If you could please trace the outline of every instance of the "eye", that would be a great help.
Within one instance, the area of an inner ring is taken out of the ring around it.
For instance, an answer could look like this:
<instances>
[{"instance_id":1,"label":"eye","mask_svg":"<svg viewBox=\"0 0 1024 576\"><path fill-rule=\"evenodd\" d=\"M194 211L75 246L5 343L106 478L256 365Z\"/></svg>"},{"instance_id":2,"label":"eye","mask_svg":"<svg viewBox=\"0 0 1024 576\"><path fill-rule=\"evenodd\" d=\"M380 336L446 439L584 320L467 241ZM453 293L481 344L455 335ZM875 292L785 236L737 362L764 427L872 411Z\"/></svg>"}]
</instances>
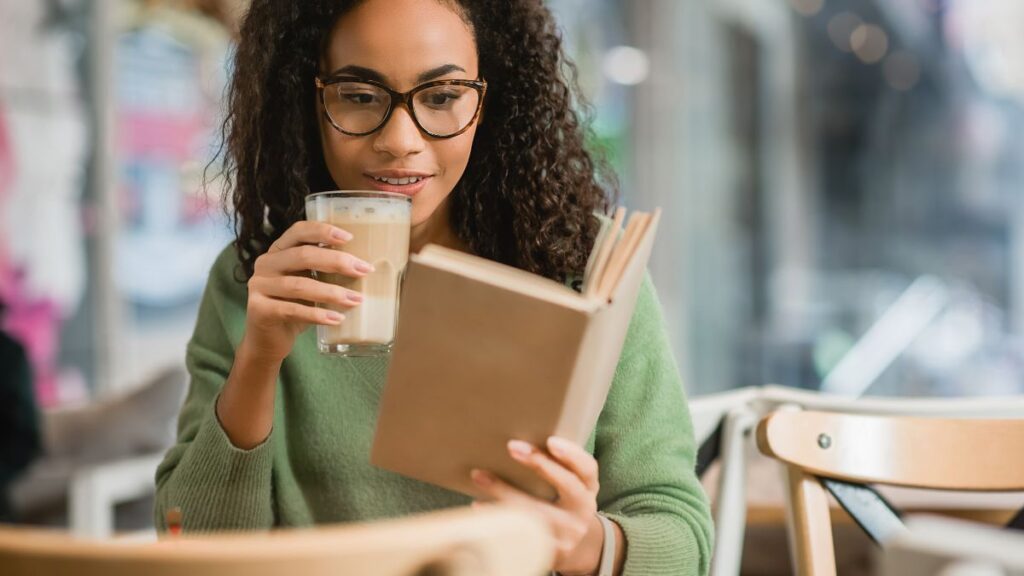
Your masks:
<instances>
[{"instance_id":1,"label":"eye","mask_svg":"<svg viewBox=\"0 0 1024 576\"><path fill-rule=\"evenodd\" d=\"M462 95L453 91L436 91L423 95L423 103L428 106L435 109L443 109L451 107L454 101L458 100Z\"/></svg>"},{"instance_id":2,"label":"eye","mask_svg":"<svg viewBox=\"0 0 1024 576\"><path fill-rule=\"evenodd\" d=\"M334 88L335 101L340 104L351 107L380 106L382 102L386 102L387 95L376 87L362 82L340 82Z\"/></svg>"},{"instance_id":3,"label":"eye","mask_svg":"<svg viewBox=\"0 0 1024 576\"><path fill-rule=\"evenodd\" d=\"M378 98L376 94L365 92L339 92L339 97L347 103L359 105L368 105L378 103Z\"/></svg>"}]
</instances>

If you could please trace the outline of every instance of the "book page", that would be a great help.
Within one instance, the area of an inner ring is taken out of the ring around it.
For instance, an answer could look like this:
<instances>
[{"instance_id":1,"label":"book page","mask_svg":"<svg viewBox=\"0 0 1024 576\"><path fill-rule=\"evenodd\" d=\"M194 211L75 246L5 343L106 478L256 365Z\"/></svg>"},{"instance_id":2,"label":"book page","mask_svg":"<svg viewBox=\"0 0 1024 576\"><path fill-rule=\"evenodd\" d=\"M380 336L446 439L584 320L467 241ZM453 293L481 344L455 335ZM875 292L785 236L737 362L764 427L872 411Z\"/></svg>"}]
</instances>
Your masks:
<instances>
[{"instance_id":1,"label":"book page","mask_svg":"<svg viewBox=\"0 0 1024 576\"><path fill-rule=\"evenodd\" d=\"M599 303L588 300L571 288L555 281L523 270L487 259L436 245L428 245L417 254L410 255L410 259L424 265L454 272L479 281L560 304L573 309L585 311L597 310Z\"/></svg>"},{"instance_id":2,"label":"book page","mask_svg":"<svg viewBox=\"0 0 1024 576\"><path fill-rule=\"evenodd\" d=\"M594 259L593 266L587 278L582 291L587 297L593 298L597 296L597 289L615 244L619 241L622 224L625 216L625 208L620 206L615 210L614 215L609 227L599 242L595 243L592 256Z\"/></svg>"},{"instance_id":3,"label":"book page","mask_svg":"<svg viewBox=\"0 0 1024 576\"><path fill-rule=\"evenodd\" d=\"M610 220L600 219L600 228L596 237L585 267L582 291L582 293L586 294L595 270L603 245L612 226L613 221Z\"/></svg>"}]
</instances>

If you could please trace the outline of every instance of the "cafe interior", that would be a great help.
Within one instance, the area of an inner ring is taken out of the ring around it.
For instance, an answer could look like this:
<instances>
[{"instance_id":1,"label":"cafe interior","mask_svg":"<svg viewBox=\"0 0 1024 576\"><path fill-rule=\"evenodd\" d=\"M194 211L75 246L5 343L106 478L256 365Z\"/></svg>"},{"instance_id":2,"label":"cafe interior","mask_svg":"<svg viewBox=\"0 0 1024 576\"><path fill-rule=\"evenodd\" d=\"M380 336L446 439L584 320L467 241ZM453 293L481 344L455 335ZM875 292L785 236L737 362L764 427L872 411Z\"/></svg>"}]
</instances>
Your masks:
<instances>
[{"instance_id":1,"label":"cafe interior","mask_svg":"<svg viewBox=\"0 0 1024 576\"><path fill-rule=\"evenodd\" d=\"M632 210L660 210L660 225L648 264L686 396L696 445L696 473L711 504L715 545L702 570L715 576L829 575L1024 575L1024 33L1024 3L1019 0L542 0L554 16L587 104L578 110L590 123L587 146L606 157L618 178L618 203ZM184 360L210 267L235 236L217 169L224 96L246 0L44 0L0 3L0 331L5 339L0 386L29 381L34 420L0 415L0 574L453 574L536 575L549 571L555 546L535 517L513 508L448 510L404 518L265 533L195 534L158 531L154 519L155 473L176 436L178 415L192 380ZM19 449L19 435L32 429L32 453ZM13 408L18 393L0 388L0 403Z\"/></svg>"}]
</instances>

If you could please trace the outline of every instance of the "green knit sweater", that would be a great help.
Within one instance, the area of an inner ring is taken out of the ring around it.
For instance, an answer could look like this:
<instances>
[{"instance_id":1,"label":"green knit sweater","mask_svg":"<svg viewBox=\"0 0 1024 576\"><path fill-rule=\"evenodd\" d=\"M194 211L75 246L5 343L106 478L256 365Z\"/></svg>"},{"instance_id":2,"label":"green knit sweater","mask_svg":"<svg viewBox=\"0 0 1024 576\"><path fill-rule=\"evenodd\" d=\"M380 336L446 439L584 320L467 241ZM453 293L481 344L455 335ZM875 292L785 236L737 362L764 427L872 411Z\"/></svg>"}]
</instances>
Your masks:
<instances>
[{"instance_id":1,"label":"green knit sweater","mask_svg":"<svg viewBox=\"0 0 1024 576\"><path fill-rule=\"evenodd\" d=\"M248 451L234 447L219 424L213 405L228 376L245 324L247 292L233 248L228 248L219 256L210 273L186 359L192 382L179 419L177 444L170 449L157 472L156 521L165 530L164 515L172 506L181 508L184 531L247 530L388 518L470 504L469 497L370 466L369 456L379 400L389 358L338 358L318 354L314 329L303 333L281 368L276 395L273 431L264 443ZM648 279L642 288L609 396L586 448L598 459L600 472L599 508L622 527L627 540L625 575L706 575L712 548L712 526L707 498L694 473L696 447L679 373L671 355L656 296Z\"/></svg>"}]
</instances>

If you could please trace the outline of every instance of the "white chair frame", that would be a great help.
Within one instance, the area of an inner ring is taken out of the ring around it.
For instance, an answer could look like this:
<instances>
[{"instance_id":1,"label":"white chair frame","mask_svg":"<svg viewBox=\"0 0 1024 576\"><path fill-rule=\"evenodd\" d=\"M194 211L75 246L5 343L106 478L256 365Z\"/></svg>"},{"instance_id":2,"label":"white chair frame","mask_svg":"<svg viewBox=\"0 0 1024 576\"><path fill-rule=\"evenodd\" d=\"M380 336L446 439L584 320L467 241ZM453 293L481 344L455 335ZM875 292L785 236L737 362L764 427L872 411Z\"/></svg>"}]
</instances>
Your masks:
<instances>
[{"instance_id":1,"label":"white chair frame","mask_svg":"<svg viewBox=\"0 0 1024 576\"><path fill-rule=\"evenodd\" d=\"M882 576L930 576L936 574L947 576L990 576L997 574L1008 576L1024 576L1024 534L963 521L924 515L914 515L905 520L909 530L887 542L879 563Z\"/></svg>"},{"instance_id":2,"label":"white chair frame","mask_svg":"<svg viewBox=\"0 0 1024 576\"><path fill-rule=\"evenodd\" d=\"M76 472L71 479L68 496L68 516L70 532L77 537L103 539L114 535L114 514L116 505L155 493L155 476L157 468L163 459L163 453L130 458L88 467ZM134 535L142 539L156 540L155 529Z\"/></svg>"}]
</instances>

